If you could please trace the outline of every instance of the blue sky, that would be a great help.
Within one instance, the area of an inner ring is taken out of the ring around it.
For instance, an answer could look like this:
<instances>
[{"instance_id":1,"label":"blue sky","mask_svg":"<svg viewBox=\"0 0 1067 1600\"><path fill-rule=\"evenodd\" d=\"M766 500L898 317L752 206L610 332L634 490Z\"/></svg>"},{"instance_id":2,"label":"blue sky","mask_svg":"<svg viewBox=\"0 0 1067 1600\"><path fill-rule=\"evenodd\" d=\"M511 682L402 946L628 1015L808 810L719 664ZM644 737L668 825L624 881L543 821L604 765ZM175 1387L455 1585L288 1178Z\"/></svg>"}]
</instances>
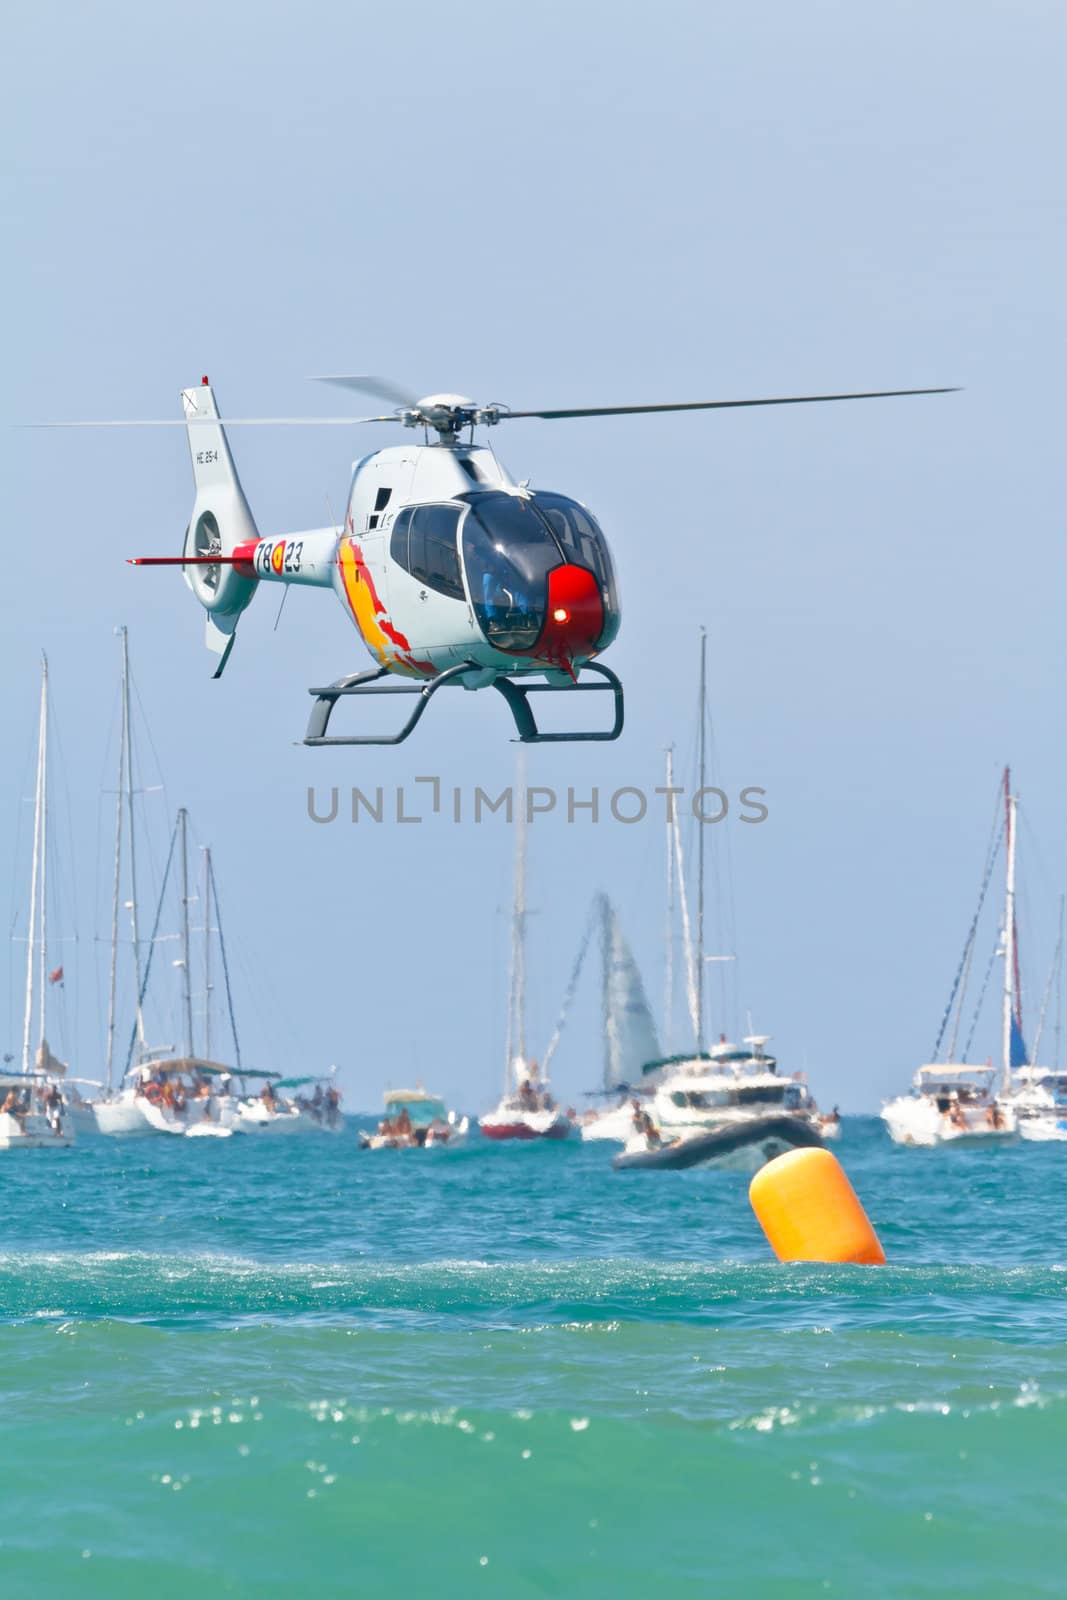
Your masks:
<instances>
[{"instance_id":1,"label":"blue sky","mask_svg":"<svg viewBox=\"0 0 1067 1600\"><path fill-rule=\"evenodd\" d=\"M381 371L422 392L445 388L531 408L960 383L956 396L774 411L509 426L493 441L515 475L586 500L609 532L619 570L625 619L610 658L628 687L628 730L617 746L533 750L531 780L581 788L655 784L671 740L684 767L692 748L698 627L708 625L716 745L725 787L766 786L768 823L716 831L715 933L739 953L725 1019L771 1033L787 1068L808 1067L820 1098L861 1110L902 1085L931 1045L975 899L999 767L1011 759L1025 809L1023 946L1029 1001L1043 980L1067 866L1064 845L1062 446L1064 15L1054 4L510 5L194 4L157 13L106 3L23 7L11 24L5 173L8 289L6 420L177 415L177 390L209 372L225 414L333 413L337 397L303 381L312 371ZM49 649L70 822L64 874L80 928L64 1002L68 1054L90 1076L102 1055L95 937L104 930L118 622L125 624L167 794L143 801L160 836L166 807L184 801L216 857L246 1058L286 1069L339 1063L353 1105L416 1073L475 1110L490 1099L501 1073L511 839L503 826L309 824L305 788L408 783L426 773L466 788L506 784L515 757L503 703L456 695L397 751L304 750L307 686L364 665L364 648L332 596L296 591L275 629L275 594L256 597L224 680L212 683L199 612L176 573L134 571L125 556L178 550L193 495L182 433L36 433L7 429L3 828L16 906L26 878L26 757L32 737L39 649ZM531 1038L547 1039L594 888L612 891L653 993L662 988L662 840L659 827L566 826L556 815L532 828ZM351 459L396 437L384 429L245 431L231 441L261 533L318 525L344 503ZM569 1097L593 1083L600 1058L592 984L556 1060ZM7 1037L19 1037L21 946L14 945Z\"/></svg>"}]
</instances>

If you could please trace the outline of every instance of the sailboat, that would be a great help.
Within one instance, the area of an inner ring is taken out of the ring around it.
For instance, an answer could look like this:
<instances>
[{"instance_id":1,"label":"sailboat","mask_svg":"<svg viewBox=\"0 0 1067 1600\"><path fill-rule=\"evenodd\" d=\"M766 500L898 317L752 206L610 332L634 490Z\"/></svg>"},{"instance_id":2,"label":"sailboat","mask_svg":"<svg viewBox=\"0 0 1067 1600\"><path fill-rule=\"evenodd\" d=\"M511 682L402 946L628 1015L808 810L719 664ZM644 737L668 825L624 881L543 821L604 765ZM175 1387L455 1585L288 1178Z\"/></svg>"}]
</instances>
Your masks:
<instances>
[{"instance_id":1,"label":"sailboat","mask_svg":"<svg viewBox=\"0 0 1067 1600\"><path fill-rule=\"evenodd\" d=\"M979 921L999 842L996 837L987 859L979 900L934 1052L935 1060L917 1068L911 1092L884 1103L881 1115L894 1142L912 1146L1004 1144L1018 1138L1018 1119L1010 1095L996 1096L997 1069L989 1062L982 1065L954 1059L966 988ZM1013 1069L1022 1067L1028 1058L1022 1034L1015 899L1017 799L1011 790L1010 769L1005 767L1002 782L1006 855L1004 912L997 952L1003 959L1001 1084L1006 1092L1011 1086ZM955 1021L945 1060L937 1059L950 1017Z\"/></svg>"},{"instance_id":2,"label":"sailboat","mask_svg":"<svg viewBox=\"0 0 1067 1600\"><path fill-rule=\"evenodd\" d=\"M53 982L61 980L62 967L50 973L48 964L47 885L48 838L48 736L49 690L47 657L42 656L42 663L34 808L33 845L27 945L27 962L21 1072L0 1072L0 1149L68 1146L74 1142L74 1129L67 1099L58 1084L68 1069L50 1050L46 1037L48 992ZM31 1056L35 1012L37 1045Z\"/></svg>"},{"instance_id":3,"label":"sailboat","mask_svg":"<svg viewBox=\"0 0 1067 1600\"><path fill-rule=\"evenodd\" d=\"M218 918L217 894L210 852L205 852L205 939L218 932L235 1060L234 1066L211 1059L210 976L206 973L205 1053L195 1050L191 966L192 944L189 910L193 897L189 871L187 810L182 806L177 813L143 972L135 953L138 981L135 1024L131 1033L121 1087L93 1106L100 1132L114 1136L156 1134L229 1136L235 1132L296 1129L300 1112L275 1095L271 1086L282 1074L251 1070L242 1066L230 991L228 964L220 929L211 929L212 906ZM144 1005L175 856L178 860L181 958L174 963L181 973L182 1047L150 1048L145 1041ZM259 1097L253 1093L256 1084L263 1084Z\"/></svg>"},{"instance_id":4,"label":"sailboat","mask_svg":"<svg viewBox=\"0 0 1067 1600\"><path fill-rule=\"evenodd\" d=\"M528 1058L526 1043L526 959L527 909L526 898L527 836L525 752L520 748L515 798L516 812L516 836L507 1037L504 1092L497 1105L478 1120L482 1135L496 1141L560 1140L569 1136L574 1130L573 1119L558 1106L551 1093L547 1070L543 1072L536 1061Z\"/></svg>"},{"instance_id":5,"label":"sailboat","mask_svg":"<svg viewBox=\"0 0 1067 1600\"><path fill-rule=\"evenodd\" d=\"M601 1003L604 1047L602 1086L598 1096L608 1103L582 1116L580 1128L583 1141L609 1140L625 1143L633 1133L633 1096L647 1094L647 1080L642 1078L646 1064L662 1057L656 1027L639 968L623 932L617 912L607 895L600 893L595 903L600 932L601 966Z\"/></svg>"}]
</instances>

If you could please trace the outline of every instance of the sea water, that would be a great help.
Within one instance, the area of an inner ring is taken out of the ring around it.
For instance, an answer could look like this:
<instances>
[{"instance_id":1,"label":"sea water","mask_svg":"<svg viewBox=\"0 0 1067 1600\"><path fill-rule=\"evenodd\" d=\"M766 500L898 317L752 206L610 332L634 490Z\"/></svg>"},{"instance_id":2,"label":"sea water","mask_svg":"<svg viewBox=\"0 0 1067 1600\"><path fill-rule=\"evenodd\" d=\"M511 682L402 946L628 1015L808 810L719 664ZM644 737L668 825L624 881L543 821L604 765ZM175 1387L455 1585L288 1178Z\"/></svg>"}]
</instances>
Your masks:
<instances>
[{"instance_id":1,"label":"sea water","mask_svg":"<svg viewBox=\"0 0 1067 1600\"><path fill-rule=\"evenodd\" d=\"M0 1594L14 1596L414 1595L451 1596L1062 1596L1067 1590L1067 1147L1025 1145L996 1150L894 1148L874 1119L847 1119L838 1152L888 1251L884 1269L776 1265L750 1212L743 1175L715 1172L613 1174L610 1145L471 1146L449 1152L361 1152L354 1135L284 1139L87 1141L70 1151L12 1151L0 1157L4 1223L0 1315Z\"/></svg>"}]
</instances>

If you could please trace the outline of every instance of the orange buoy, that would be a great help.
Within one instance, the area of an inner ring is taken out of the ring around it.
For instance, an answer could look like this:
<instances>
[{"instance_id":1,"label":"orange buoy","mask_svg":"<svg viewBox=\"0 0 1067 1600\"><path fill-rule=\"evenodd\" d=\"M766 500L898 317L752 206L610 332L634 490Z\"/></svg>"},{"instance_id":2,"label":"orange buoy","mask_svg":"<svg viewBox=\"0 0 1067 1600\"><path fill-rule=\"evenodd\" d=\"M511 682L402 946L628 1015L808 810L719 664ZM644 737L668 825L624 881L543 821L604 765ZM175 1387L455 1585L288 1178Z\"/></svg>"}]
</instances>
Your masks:
<instances>
[{"instance_id":1,"label":"orange buoy","mask_svg":"<svg viewBox=\"0 0 1067 1600\"><path fill-rule=\"evenodd\" d=\"M755 1175L750 1185L749 1196L753 1209L779 1261L815 1261L866 1264L885 1264L884 1250L842 1166L830 1151L820 1148L799 1148L772 1160Z\"/></svg>"}]
</instances>

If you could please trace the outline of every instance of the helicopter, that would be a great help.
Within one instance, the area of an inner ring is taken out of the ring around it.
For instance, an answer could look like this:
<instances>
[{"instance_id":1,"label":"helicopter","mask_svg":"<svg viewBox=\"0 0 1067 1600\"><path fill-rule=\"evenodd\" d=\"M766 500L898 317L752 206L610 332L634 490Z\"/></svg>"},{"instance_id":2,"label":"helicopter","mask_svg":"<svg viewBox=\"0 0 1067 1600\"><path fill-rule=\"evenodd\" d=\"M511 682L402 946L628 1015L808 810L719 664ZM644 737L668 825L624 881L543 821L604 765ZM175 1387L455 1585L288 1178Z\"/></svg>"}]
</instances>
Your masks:
<instances>
[{"instance_id":1,"label":"helicopter","mask_svg":"<svg viewBox=\"0 0 1067 1600\"><path fill-rule=\"evenodd\" d=\"M237 624L262 582L333 589L358 631L376 665L309 691L314 698L304 743L312 746L398 744L410 736L436 693L447 685L498 690L508 704L521 743L615 740L624 728L624 688L615 673L599 659L618 634L622 615L609 543L591 511L575 498L514 480L489 446L475 442L475 431L519 419L557 420L881 398L952 392L946 388L520 411L446 392L418 398L383 378L335 374L318 380L372 396L391 406L384 414L362 417L221 418L209 378L181 393L194 475L195 499L181 556L131 557L133 565L177 565L206 614L206 646L219 657L214 676L221 676L234 646ZM225 429L233 425L310 424L350 426L392 422L422 433L422 440L375 450L354 463L343 524L260 538L230 453ZM613 696L611 725L588 731L542 731L530 703L530 693L606 691ZM414 695L415 704L397 733L333 734L328 727L338 700L378 694Z\"/></svg>"}]
</instances>

